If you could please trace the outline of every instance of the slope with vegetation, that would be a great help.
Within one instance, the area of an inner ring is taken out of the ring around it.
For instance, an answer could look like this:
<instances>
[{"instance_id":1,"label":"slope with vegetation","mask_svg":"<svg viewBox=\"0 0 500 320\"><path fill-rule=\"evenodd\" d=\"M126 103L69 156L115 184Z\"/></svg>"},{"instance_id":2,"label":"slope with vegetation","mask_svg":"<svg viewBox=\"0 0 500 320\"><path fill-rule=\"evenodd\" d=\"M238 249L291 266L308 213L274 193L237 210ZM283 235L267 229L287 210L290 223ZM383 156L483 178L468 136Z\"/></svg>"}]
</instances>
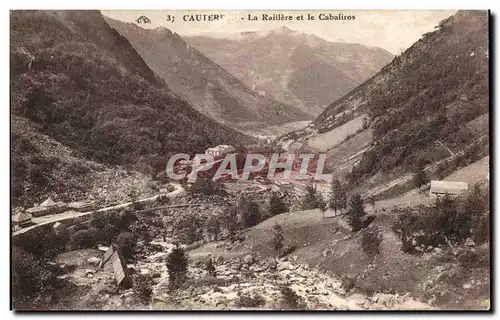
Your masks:
<instances>
[{"instance_id":1,"label":"slope with vegetation","mask_svg":"<svg viewBox=\"0 0 500 320\"><path fill-rule=\"evenodd\" d=\"M168 154L175 152L195 153L217 144L239 145L251 139L214 121L203 115L172 93L161 79L153 73L127 40L110 27L99 12L89 11L11 11L11 100L13 160L13 190L19 190L20 194L14 194L14 200L21 196L30 197L36 190L47 192L55 189L45 181L49 176L58 177L52 172L58 169L56 158L62 156L55 154L50 159L42 155L35 159L45 147L30 139L27 131L37 131L71 150L73 156L95 161L107 165L141 164L145 167L158 169L165 164ZM29 67L25 64L29 56L24 52L30 52L34 59ZM18 185L29 181L31 186L29 190ZM31 166L41 166L32 174Z\"/></svg>"},{"instance_id":2,"label":"slope with vegetation","mask_svg":"<svg viewBox=\"0 0 500 320\"><path fill-rule=\"evenodd\" d=\"M439 170L450 172L480 159L489 154L489 132L483 129L488 128L489 97L488 82L488 13L484 11L462 11L439 23L435 31L426 34L412 46L386 66L376 75L342 98L331 104L309 127L284 136L281 140L298 140L306 144L319 135L327 133L362 116L368 116L362 129L369 129L373 137L366 136L368 147L359 154L351 154L344 158L357 157L357 164L352 166L346 179L354 186L369 179L410 172L419 166L434 170L441 164ZM343 146L341 144L332 148L331 153ZM366 131L360 131L357 135L363 135Z\"/></svg>"}]
</instances>

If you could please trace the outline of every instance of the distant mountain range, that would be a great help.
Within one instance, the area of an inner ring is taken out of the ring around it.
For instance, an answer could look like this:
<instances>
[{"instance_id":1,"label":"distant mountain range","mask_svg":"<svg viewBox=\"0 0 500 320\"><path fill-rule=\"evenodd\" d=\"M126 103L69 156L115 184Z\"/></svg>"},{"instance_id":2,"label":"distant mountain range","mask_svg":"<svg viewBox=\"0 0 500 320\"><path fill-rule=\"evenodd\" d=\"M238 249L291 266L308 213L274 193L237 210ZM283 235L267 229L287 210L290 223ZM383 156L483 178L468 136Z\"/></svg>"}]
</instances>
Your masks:
<instances>
[{"instance_id":1,"label":"distant mountain range","mask_svg":"<svg viewBox=\"0 0 500 320\"><path fill-rule=\"evenodd\" d=\"M195 48L189 45L178 35L163 27L157 28L153 30L140 28L135 23L126 23L106 17L107 22L123 36L127 38L151 69L161 77L173 92L192 104L196 109L218 121L234 126L253 124L258 127L295 121L311 119L312 117L298 108L277 101L270 95L251 89L222 67L208 58Z\"/></svg>"},{"instance_id":2,"label":"distant mountain range","mask_svg":"<svg viewBox=\"0 0 500 320\"><path fill-rule=\"evenodd\" d=\"M327 105L341 97L372 76L393 59L393 55L384 49L368 47L358 44L334 42L329 42L314 35L310 35L298 32L283 27L269 32L245 32L225 38L218 38L206 36L196 36L184 37L186 42L199 50L208 57L230 72L252 89L270 95L283 102L300 108L310 114L317 115L323 111Z\"/></svg>"}]
</instances>

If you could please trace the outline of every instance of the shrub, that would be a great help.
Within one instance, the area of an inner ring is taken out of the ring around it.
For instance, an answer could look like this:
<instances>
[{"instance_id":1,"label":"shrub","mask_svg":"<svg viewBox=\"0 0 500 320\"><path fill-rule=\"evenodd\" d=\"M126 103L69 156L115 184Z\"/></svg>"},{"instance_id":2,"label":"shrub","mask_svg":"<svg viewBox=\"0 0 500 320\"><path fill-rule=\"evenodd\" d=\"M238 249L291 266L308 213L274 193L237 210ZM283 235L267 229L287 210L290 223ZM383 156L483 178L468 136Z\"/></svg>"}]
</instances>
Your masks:
<instances>
[{"instance_id":1,"label":"shrub","mask_svg":"<svg viewBox=\"0 0 500 320\"><path fill-rule=\"evenodd\" d=\"M262 217L260 212L259 207L255 202L242 197L238 204L238 211L241 224L243 228L249 228L254 226L261 222Z\"/></svg>"},{"instance_id":2,"label":"shrub","mask_svg":"<svg viewBox=\"0 0 500 320\"><path fill-rule=\"evenodd\" d=\"M362 235L361 240L361 244L363 251L368 257L372 258L379 254L379 250L382 240L379 236L379 235L373 232L369 231L365 231Z\"/></svg>"},{"instance_id":3,"label":"shrub","mask_svg":"<svg viewBox=\"0 0 500 320\"><path fill-rule=\"evenodd\" d=\"M238 211L236 206L232 206L227 210L225 210L223 215L222 218L222 224L223 226L226 230L228 234L229 240L234 241L240 227L238 221Z\"/></svg>"},{"instance_id":4,"label":"shrub","mask_svg":"<svg viewBox=\"0 0 500 320\"><path fill-rule=\"evenodd\" d=\"M168 271L169 277L169 286L170 290L174 290L178 288L185 282L187 274L188 260L187 256L183 248L182 248L177 244L175 248L171 252L168 256L166 263Z\"/></svg>"},{"instance_id":5,"label":"shrub","mask_svg":"<svg viewBox=\"0 0 500 320\"><path fill-rule=\"evenodd\" d=\"M427 175L424 170L424 167L421 165L417 165L419 166L416 166L413 177L413 182L416 188L418 188L428 183L429 183L429 179Z\"/></svg>"},{"instance_id":6,"label":"shrub","mask_svg":"<svg viewBox=\"0 0 500 320\"><path fill-rule=\"evenodd\" d=\"M281 297L280 309L305 309L305 305L301 300L300 296L297 295L290 287L286 286L282 286L280 289Z\"/></svg>"},{"instance_id":7,"label":"shrub","mask_svg":"<svg viewBox=\"0 0 500 320\"><path fill-rule=\"evenodd\" d=\"M136 250L137 240L136 236L133 233L129 232L121 232L117 237L116 241L118 249L118 250L123 257L127 259L131 259Z\"/></svg>"},{"instance_id":8,"label":"shrub","mask_svg":"<svg viewBox=\"0 0 500 320\"><path fill-rule=\"evenodd\" d=\"M140 274L135 278L134 285L134 291L143 303L146 303L150 301L152 293L153 293L152 287L154 283L152 278L148 275L144 275Z\"/></svg>"},{"instance_id":9,"label":"shrub","mask_svg":"<svg viewBox=\"0 0 500 320\"><path fill-rule=\"evenodd\" d=\"M97 237L97 231L94 227L90 229L86 229L80 230L76 232L71 236L70 241L70 246L72 250L87 248L93 248L96 246L97 242L96 235Z\"/></svg>"},{"instance_id":10,"label":"shrub","mask_svg":"<svg viewBox=\"0 0 500 320\"><path fill-rule=\"evenodd\" d=\"M216 277L217 275L217 273L215 267L213 263L213 261L210 257L205 263L205 266L206 270L208 273L210 277Z\"/></svg>"},{"instance_id":11,"label":"shrub","mask_svg":"<svg viewBox=\"0 0 500 320\"><path fill-rule=\"evenodd\" d=\"M43 301L42 296L50 294L57 285L57 273L53 266L49 265L47 261L36 256L17 246L13 246L12 251L12 294L14 309L25 309L36 308L39 303Z\"/></svg>"},{"instance_id":12,"label":"shrub","mask_svg":"<svg viewBox=\"0 0 500 320\"><path fill-rule=\"evenodd\" d=\"M189 190L192 194L211 195L219 194L223 188L223 186L219 183L215 182L210 178L200 178L199 176L193 184Z\"/></svg>"},{"instance_id":13,"label":"shrub","mask_svg":"<svg viewBox=\"0 0 500 320\"><path fill-rule=\"evenodd\" d=\"M203 235L203 227L204 223L198 214L194 213L190 213L183 216L178 217L174 227L175 231L178 236L181 243L186 244L190 244L201 239Z\"/></svg>"},{"instance_id":14,"label":"shrub","mask_svg":"<svg viewBox=\"0 0 500 320\"><path fill-rule=\"evenodd\" d=\"M270 243L274 251L275 250L278 256L279 254L280 256L281 251L283 248L283 240L284 240L282 227L278 224L277 224L272 227L273 232L272 239L271 237Z\"/></svg>"},{"instance_id":15,"label":"shrub","mask_svg":"<svg viewBox=\"0 0 500 320\"><path fill-rule=\"evenodd\" d=\"M252 296L244 294L240 294L238 298L236 299L235 304L236 307L245 308L256 308L260 306L265 305L265 300L261 295L257 294L253 294Z\"/></svg>"},{"instance_id":16,"label":"shrub","mask_svg":"<svg viewBox=\"0 0 500 320\"><path fill-rule=\"evenodd\" d=\"M288 211L288 207L287 206L283 200L278 194L278 193L273 192L269 200L269 212L271 217L282 213Z\"/></svg>"},{"instance_id":17,"label":"shrub","mask_svg":"<svg viewBox=\"0 0 500 320\"><path fill-rule=\"evenodd\" d=\"M221 224L220 217L215 215L211 215L205 222L205 229L210 239L214 239L216 242L221 231Z\"/></svg>"}]
</instances>

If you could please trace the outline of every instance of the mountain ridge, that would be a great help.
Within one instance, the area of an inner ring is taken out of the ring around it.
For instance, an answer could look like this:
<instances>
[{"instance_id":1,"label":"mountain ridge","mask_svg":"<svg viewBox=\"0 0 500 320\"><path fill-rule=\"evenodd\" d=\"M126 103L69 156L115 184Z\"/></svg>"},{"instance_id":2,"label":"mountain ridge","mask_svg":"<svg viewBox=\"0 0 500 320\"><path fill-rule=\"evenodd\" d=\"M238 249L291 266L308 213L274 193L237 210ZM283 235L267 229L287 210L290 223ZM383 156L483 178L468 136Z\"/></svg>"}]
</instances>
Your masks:
<instances>
[{"instance_id":1,"label":"mountain ridge","mask_svg":"<svg viewBox=\"0 0 500 320\"><path fill-rule=\"evenodd\" d=\"M290 104L299 106L310 114L317 115L323 110L325 105L338 98L374 74L394 57L388 52L379 48L373 49L359 44L355 44L327 41L314 35L301 33L287 28L281 28L264 32L250 33L240 33L239 38L213 38L206 36L186 36L185 40L228 70L241 80L252 88L268 92L279 100Z\"/></svg>"},{"instance_id":2,"label":"mountain ridge","mask_svg":"<svg viewBox=\"0 0 500 320\"><path fill-rule=\"evenodd\" d=\"M185 42L181 36L165 27L161 27L153 29L144 29L133 23L126 23L106 17L108 23L121 34L126 37L146 61L150 68L160 75L174 92L188 101L201 112L227 124L234 124L250 122L260 122L261 126L310 119L308 115L292 106L281 103L268 96L261 95L249 88L225 69L207 57L194 47Z\"/></svg>"}]
</instances>

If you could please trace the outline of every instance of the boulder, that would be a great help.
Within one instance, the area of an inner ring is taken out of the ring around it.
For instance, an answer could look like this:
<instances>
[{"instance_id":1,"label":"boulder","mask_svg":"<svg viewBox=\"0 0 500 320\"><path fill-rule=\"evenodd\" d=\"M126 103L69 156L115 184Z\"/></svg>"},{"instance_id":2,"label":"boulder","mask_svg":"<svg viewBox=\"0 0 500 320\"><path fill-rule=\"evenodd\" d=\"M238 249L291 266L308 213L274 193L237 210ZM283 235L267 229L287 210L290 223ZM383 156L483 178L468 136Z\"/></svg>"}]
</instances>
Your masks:
<instances>
[{"instance_id":1,"label":"boulder","mask_svg":"<svg viewBox=\"0 0 500 320\"><path fill-rule=\"evenodd\" d=\"M243 259L243 262L248 265L252 264L254 261L254 257L250 254L246 255L245 255Z\"/></svg>"},{"instance_id":2,"label":"boulder","mask_svg":"<svg viewBox=\"0 0 500 320\"><path fill-rule=\"evenodd\" d=\"M475 242L470 238L467 238L465 241L465 246L467 246L471 247L475 246Z\"/></svg>"}]
</instances>

